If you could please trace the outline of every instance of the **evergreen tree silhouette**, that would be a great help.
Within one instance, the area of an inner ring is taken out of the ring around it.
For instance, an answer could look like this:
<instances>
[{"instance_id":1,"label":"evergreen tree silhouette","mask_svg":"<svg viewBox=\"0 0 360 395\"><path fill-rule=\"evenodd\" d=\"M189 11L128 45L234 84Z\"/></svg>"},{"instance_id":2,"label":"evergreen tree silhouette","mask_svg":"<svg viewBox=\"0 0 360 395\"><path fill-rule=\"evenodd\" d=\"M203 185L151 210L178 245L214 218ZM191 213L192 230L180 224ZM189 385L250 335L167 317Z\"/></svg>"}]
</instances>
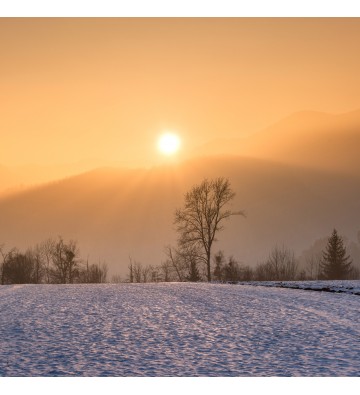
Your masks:
<instances>
[{"instance_id":1,"label":"evergreen tree silhouette","mask_svg":"<svg viewBox=\"0 0 360 395\"><path fill-rule=\"evenodd\" d=\"M328 241L325 251L323 251L323 255L321 263L321 267L324 277L329 280L341 279L345 279L351 270L351 266L352 262L349 255L347 255L346 250L343 243L343 239L337 233L336 229L334 229L332 234Z\"/></svg>"}]
</instances>

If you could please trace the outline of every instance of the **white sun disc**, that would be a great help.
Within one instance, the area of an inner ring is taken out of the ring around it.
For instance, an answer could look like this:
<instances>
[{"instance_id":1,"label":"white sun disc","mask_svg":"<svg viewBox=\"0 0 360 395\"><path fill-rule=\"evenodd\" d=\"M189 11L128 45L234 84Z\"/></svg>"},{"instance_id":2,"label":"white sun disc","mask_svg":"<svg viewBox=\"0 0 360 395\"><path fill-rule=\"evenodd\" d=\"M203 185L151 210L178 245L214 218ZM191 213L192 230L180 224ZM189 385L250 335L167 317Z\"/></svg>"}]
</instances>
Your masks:
<instances>
[{"instance_id":1,"label":"white sun disc","mask_svg":"<svg viewBox=\"0 0 360 395\"><path fill-rule=\"evenodd\" d=\"M171 155L175 153L179 150L180 146L180 140L179 138L176 134L172 133L165 133L160 136L160 137L158 141L158 148L160 152L166 155Z\"/></svg>"}]
</instances>

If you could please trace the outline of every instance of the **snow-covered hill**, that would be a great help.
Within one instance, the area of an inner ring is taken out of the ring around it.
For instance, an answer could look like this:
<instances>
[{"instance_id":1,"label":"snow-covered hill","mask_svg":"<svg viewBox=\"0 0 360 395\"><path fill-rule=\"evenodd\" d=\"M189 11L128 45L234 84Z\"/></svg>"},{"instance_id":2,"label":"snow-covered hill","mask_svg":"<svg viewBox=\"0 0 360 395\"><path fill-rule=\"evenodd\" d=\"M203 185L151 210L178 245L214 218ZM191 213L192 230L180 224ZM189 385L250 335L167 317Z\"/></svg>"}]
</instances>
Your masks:
<instances>
[{"instance_id":1,"label":"snow-covered hill","mask_svg":"<svg viewBox=\"0 0 360 395\"><path fill-rule=\"evenodd\" d=\"M359 296L343 293L315 292L273 287L255 287L251 285L171 283L154 284L53 285L32 285L0 286L0 376L236 376L360 376L360 333Z\"/></svg>"}]
</instances>

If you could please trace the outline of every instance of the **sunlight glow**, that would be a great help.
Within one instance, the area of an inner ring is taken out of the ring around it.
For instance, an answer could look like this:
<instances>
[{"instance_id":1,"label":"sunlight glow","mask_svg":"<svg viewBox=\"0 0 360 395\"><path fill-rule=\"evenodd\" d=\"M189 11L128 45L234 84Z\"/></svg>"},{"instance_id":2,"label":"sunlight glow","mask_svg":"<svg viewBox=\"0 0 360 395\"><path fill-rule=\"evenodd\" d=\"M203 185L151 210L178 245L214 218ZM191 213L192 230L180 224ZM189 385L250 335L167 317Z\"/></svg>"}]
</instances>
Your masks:
<instances>
[{"instance_id":1,"label":"sunlight glow","mask_svg":"<svg viewBox=\"0 0 360 395\"><path fill-rule=\"evenodd\" d=\"M158 141L157 147L160 152L166 155L172 155L176 153L179 150L180 146L180 139L177 134L172 133L168 132L161 135Z\"/></svg>"}]
</instances>

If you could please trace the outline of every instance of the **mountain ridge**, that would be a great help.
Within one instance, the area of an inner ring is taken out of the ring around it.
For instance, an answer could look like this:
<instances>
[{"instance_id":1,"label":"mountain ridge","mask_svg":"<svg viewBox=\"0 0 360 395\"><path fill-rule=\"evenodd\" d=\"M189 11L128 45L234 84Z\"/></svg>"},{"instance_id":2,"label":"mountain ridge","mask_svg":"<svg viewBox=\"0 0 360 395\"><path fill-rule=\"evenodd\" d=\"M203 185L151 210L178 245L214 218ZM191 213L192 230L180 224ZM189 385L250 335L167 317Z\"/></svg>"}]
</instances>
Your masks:
<instances>
[{"instance_id":1,"label":"mountain ridge","mask_svg":"<svg viewBox=\"0 0 360 395\"><path fill-rule=\"evenodd\" d=\"M360 109L340 114L332 114L314 111L300 111L283 118L266 128L245 137L226 139L221 139L205 144L197 150L203 155L212 155L218 152L224 154L234 154L256 158L271 159L286 164L299 165L311 168L316 168L344 174L357 172L360 165L360 158L358 147L360 147Z\"/></svg>"}]
</instances>

